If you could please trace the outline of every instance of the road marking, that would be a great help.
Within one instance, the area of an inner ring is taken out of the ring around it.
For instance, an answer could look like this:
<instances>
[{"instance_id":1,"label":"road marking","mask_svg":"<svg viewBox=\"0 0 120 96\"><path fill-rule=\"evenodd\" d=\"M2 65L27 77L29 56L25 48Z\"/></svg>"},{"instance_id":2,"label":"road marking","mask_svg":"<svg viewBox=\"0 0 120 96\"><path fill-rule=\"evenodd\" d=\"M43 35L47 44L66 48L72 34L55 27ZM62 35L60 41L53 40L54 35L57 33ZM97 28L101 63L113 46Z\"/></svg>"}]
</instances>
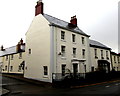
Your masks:
<instances>
[{"instance_id":1,"label":"road marking","mask_svg":"<svg viewBox=\"0 0 120 96\"><path fill-rule=\"evenodd\" d=\"M78 86L72 86L69 88L79 88L83 87L92 86L103 84L108 83L116 82L120 82L120 80L115 80L113 81L109 81L98 83L88 85ZM119 84L120 84L120 83L119 83Z\"/></svg>"},{"instance_id":2,"label":"road marking","mask_svg":"<svg viewBox=\"0 0 120 96\"><path fill-rule=\"evenodd\" d=\"M119 83L117 83L114 85L119 85Z\"/></svg>"},{"instance_id":3,"label":"road marking","mask_svg":"<svg viewBox=\"0 0 120 96\"><path fill-rule=\"evenodd\" d=\"M105 88L111 87L109 85L104 87L107 87Z\"/></svg>"}]
</instances>

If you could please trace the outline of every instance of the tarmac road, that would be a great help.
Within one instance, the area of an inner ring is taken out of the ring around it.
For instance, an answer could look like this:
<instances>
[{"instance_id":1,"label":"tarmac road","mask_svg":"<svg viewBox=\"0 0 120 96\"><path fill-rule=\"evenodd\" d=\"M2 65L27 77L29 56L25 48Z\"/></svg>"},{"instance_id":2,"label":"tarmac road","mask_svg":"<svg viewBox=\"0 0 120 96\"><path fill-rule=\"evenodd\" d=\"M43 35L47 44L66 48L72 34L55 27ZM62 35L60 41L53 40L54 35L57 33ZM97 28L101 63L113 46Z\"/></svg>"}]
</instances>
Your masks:
<instances>
[{"instance_id":1,"label":"tarmac road","mask_svg":"<svg viewBox=\"0 0 120 96\"><path fill-rule=\"evenodd\" d=\"M8 95L7 93L6 96L51 96L55 95L59 96L63 95L61 96L120 96L120 80L118 80L107 82L100 83L88 85L82 86L78 86L74 87L76 86L69 88L58 88L44 87L39 85L28 83L29 82L20 81L16 79L5 77L4 76L2 77L0 76L1 81L2 79L2 83L1 85L5 90L9 90L10 91Z\"/></svg>"}]
</instances>

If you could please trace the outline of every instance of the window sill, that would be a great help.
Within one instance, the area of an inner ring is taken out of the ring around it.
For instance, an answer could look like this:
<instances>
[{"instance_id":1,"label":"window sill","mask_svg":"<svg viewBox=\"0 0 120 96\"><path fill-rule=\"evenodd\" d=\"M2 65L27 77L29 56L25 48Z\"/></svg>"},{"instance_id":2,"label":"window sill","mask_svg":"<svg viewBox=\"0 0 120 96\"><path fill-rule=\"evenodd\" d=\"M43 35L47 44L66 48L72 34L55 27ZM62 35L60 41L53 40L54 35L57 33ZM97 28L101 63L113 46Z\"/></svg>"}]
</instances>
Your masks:
<instances>
[{"instance_id":1,"label":"window sill","mask_svg":"<svg viewBox=\"0 0 120 96\"><path fill-rule=\"evenodd\" d=\"M66 40L61 39L62 42L66 42Z\"/></svg>"},{"instance_id":2,"label":"window sill","mask_svg":"<svg viewBox=\"0 0 120 96\"><path fill-rule=\"evenodd\" d=\"M43 78L48 78L48 75L44 75Z\"/></svg>"},{"instance_id":3,"label":"window sill","mask_svg":"<svg viewBox=\"0 0 120 96\"><path fill-rule=\"evenodd\" d=\"M76 44L76 42L73 42L73 44Z\"/></svg>"},{"instance_id":4,"label":"window sill","mask_svg":"<svg viewBox=\"0 0 120 96\"><path fill-rule=\"evenodd\" d=\"M66 60L66 57L61 57L61 59Z\"/></svg>"}]
</instances>

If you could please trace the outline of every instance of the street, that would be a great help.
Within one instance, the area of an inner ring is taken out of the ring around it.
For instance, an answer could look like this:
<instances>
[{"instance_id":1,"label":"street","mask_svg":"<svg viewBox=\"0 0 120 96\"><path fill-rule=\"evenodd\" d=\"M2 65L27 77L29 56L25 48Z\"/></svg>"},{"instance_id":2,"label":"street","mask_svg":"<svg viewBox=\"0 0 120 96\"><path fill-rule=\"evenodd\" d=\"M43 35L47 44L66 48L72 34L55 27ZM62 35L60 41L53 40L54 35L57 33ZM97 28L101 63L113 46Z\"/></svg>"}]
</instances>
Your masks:
<instances>
[{"instance_id":1,"label":"street","mask_svg":"<svg viewBox=\"0 0 120 96\"><path fill-rule=\"evenodd\" d=\"M78 95L79 96L107 96L105 95L110 96L120 96L120 81L118 80L106 83L93 84L85 86L77 86L77 88L58 88L44 87L39 85L33 84L28 83L23 81L20 81L16 79L5 77L0 77L1 81L2 79L2 83L1 85L3 89L9 90L9 94L5 95L8 96L48 96L53 95L62 96L60 95L74 96Z\"/></svg>"}]
</instances>

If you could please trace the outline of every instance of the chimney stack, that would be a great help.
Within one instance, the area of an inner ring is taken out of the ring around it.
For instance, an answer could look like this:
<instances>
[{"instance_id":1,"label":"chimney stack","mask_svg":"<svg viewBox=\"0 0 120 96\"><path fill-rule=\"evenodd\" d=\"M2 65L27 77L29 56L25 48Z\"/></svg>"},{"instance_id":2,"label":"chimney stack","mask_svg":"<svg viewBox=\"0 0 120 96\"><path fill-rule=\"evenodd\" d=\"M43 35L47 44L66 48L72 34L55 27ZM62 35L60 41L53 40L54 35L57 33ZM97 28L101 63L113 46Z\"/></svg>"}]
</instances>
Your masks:
<instances>
[{"instance_id":1,"label":"chimney stack","mask_svg":"<svg viewBox=\"0 0 120 96\"><path fill-rule=\"evenodd\" d=\"M1 49L1 51L5 51L5 50L2 44Z\"/></svg>"},{"instance_id":2,"label":"chimney stack","mask_svg":"<svg viewBox=\"0 0 120 96\"><path fill-rule=\"evenodd\" d=\"M37 1L37 5L35 7L35 16L40 15L38 14L43 14L43 5L42 0L38 0L40 1Z\"/></svg>"},{"instance_id":3,"label":"chimney stack","mask_svg":"<svg viewBox=\"0 0 120 96\"><path fill-rule=\"evenodd\" d=\"M77 20L76 15L72 17L71 16L70 24L69 22L69 27L75 28L76 26L77 28Z\"/></svg>"}]
</instances>

